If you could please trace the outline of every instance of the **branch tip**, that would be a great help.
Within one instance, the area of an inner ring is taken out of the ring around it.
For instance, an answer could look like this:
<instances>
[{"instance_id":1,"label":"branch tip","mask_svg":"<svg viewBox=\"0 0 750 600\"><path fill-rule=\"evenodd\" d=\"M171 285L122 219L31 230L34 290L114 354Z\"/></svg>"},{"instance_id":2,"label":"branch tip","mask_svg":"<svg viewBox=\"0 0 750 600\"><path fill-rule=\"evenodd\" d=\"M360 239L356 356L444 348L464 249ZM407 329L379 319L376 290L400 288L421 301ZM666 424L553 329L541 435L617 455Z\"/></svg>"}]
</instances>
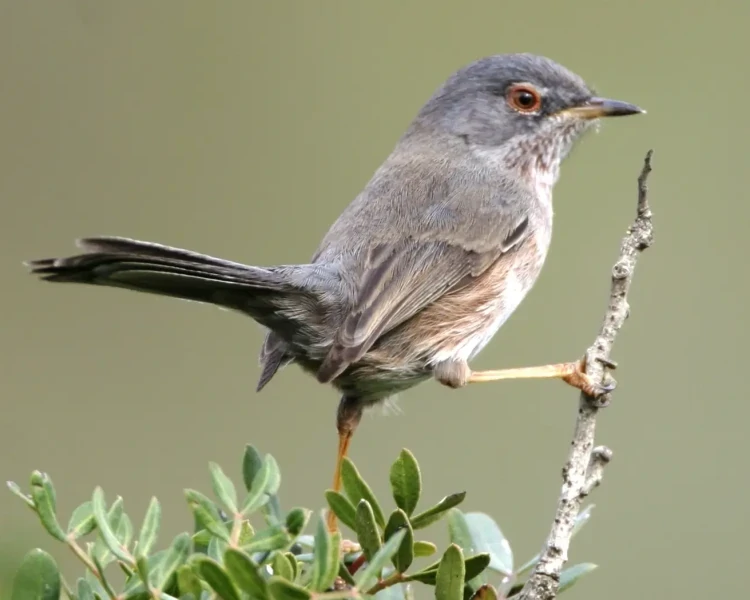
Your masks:
<instances>
[{"instance_id":1,"label":"branch tip","mask_svg":"<svg viewBox=\"0 0 750 600\"><path fill-rule=\"evenodd\" d=\"M576 519L584 498L601 483L605 467L612 460L612 451L605 446L594 446L596 419L601 405L590 403L585 394L581 394L572 442L563 472L563 484L552 526L536 567L520 592L512 598L520 600L552 600L557 596L561 571L565 565ZM653 240L652 216L648 201L648 177L652 170L651 162L653 150L646 153L638 180L637 215L621 242L619 255L613 267L608 305L602 325L594 342L587 351L586 356L594 359L587 362L587 374L596 380L605 377L607 372L617 365L609 358L617 335L630 313L627 297L637 260L643 250L649 247Z\"/></svg>"}]
</instances>

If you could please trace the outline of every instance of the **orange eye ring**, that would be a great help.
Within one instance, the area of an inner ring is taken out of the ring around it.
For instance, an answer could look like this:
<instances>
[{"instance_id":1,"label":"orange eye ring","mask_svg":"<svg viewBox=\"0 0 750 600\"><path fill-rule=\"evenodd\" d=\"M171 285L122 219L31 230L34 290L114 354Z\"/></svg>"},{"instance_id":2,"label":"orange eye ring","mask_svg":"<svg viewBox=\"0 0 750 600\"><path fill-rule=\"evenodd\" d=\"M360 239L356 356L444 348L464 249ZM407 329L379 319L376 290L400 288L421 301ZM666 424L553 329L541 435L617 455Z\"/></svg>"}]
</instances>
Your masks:
<instances>
[{"instance_id":1,"label":"orange eye ring","mask_svg":"<svg viewBox=\"0 0 750 600\"><path fill-rule=\"evenodd\" d=\"M539 110L542 102L541 95L534 87L528 84L519 84L511 87L507 93L507 102L512 109L523 113L533 113Z\"/></svg>"}]
</instances>

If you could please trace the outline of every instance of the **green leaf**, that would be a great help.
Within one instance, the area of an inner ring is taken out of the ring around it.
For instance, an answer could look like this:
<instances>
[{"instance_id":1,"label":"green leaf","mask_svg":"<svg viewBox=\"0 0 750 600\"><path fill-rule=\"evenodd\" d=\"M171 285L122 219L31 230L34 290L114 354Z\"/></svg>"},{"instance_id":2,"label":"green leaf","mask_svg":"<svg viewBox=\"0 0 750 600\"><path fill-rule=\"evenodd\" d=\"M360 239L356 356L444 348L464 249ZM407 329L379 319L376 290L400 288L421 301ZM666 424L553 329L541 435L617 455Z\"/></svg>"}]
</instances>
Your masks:
<instances>
[{"instance_id":1,"label":"green leaf","mask_svg":"<svg viewBox=\"0 0 750 600\"><path fill-rule=\"evenodd\" d=\"M362 499L367 500L371 507L377 523L382 529L385 525L385 520L384 515L371 489L364 480L350 459L344 458L341 465L341 474L343 487L346 495L353 505L358 505Z\"/></svg>"},{"instance_id":2,"label":"green leaf","mask_svg":"<svg viewBox=\"0 0 750 600\"><path fill-rule=\"evenodd\" d=\"M261 508L267 524L272 525L281 523L283 519L283 515L280 502L278 496L274 494L269 496L269 501Z\"/></svg>"},{"instance_id":3,"label":"green leaf","mask_svg":"<svg viewBox=\"0 0 750 600\"><path fill-rule=\"evenodd\" d=\"M126 579L126 583L123 592L119 595L129 598L133 595L137 595L142 591L147 589L144 583L147 579L150 585L155 580L154 573L157 568L158 570L159 563L164 553L158 553L149 558L141 557L136 560L136 569L137 575Z\"/></svg>"},{"instance_id":4,"label":"green leaf","mask_svg":"<svg viewBox=\"0 0 750 600\"><path fill-rule=\"evenodd\" d=\"M272 455L267 454L264 461L269 463L270 476L265 489L266 492L270 497L277 494L281 484L281 473L277 462Z\"/></svg>"},{"instance_id":5,"label":"green leaf","mask_svg":"<svg viewBox=\"0 0 750 600\"><path fill-rule=\"evenodd\" d=\"M272 595L275 600L310 600L312 596L311 592L293 583L276 576L274 576L269 579L268 585Z\"/></svg>"},{"instance_id":6,"label":"green leaf","mask_svg":"<svg viewBox=\"0 0 750 600\"><path fill-rule=\"evenodd\" d=\"M245 553L235 549L229 548L224 555L224 564L226 569L234 582L241 591L246 592L252 599L266 600L270 600L270 596L267 583L263 576L259 573L259 567Z\"/></svg>"},{"instance_id":7,"label":"green leaf","mask_svg":"<svg viewBox=\"0 0 750 600\"><path fill-rule=\"evenodd\" d=\"M466 516L458 508L454 508L449 511L447 516L450 541L462 548L464 555L472 556L482 551L488 552L486 548L479 548L473 538ZM487 583L486 576L480 576L470 582L470 588L475 589Z\"/></svg>"},{"instance_id":8,"label":"green leaf","mask_svg":"<svg viewBox=\"0 0 750 600\"><path fill-rule=\"evenodd\" d=\"M157 568L152 570L158 571L154 576L156 587L163 589L166 585L174 572L187 561L190 550L190 538L189 534L185 532L176 536L168 549L160 559Z\"/></svg>"},{"instance_id":9,"label":"green leaf","mask_svg":"<svg viewBox=\"0 0 750 600\"><path fill-rule=\"evenodd\" d=\"M77 539L86 535L95 529L96 523L93 512L93 506L91 501L86 501L77 507L73 512L70 518L67 529L67 533L70 538Z\"/></svg>"},{"instance_id":10,"label":"green leaf","mask_svg":"<svg viewBox=\"0 0 750 600\"><path fill-rule=\"evenodd\" d=\"M185 495L189 505L194 514L197 521L214 535L228 542L230 538L229 532L213 502L201 493L191 489L185 489Z\"/></svg>"},{"instance_id":11,"label":"green leaf","mask_svg":"<svg viewBox=\"0 0 750 600\"><path fill-rule=\"evenodd\" d=\"M91 585L87 580L83 578L79 578L77 582L77 600L95 600L94 590Z\"/></svg>"},{"instance_id":12,"label":"green leaf","mask_svg":"<svg viewBox=\"0 0 750 600\"><path fill-rule=\"evenodd\" d=\"M305 528L312 512L307 509L301 508L294 508L287 514L286 521L286 528L290 535L296 538Z\"/></svg>"},{"instance_id":13,"label":"green leaf","mask_svg":"<svg viewBox=\"0 0 750 600\"><path fill-rule=\"evenodd\" d=\"M127 564L132 565L134 561L127 548L122 545L112 528L112 522L115 527L119 527L122 515L121 508L119 513L111 510L109 515L105 512L106 508L104 493L101 487L97 487L93 493L92 504L93 512L100 535L107 548L113 555ZM113 504L113 509L117 506L122 506L122 501L118 504Z\"/></svg>"},{"instance_id":14,"label":"green leaf","mask_svg":"<svg viewBox=\"0 0 750 600\"><path fill-rule=\"evenodd\" d=\"M581 563L568 568L561 573L558 591L558 594L570 588L582 577L597 568L597 565L592 563Z\"/></svg>"},{"instance_id":15,"label":"green leaf","mask_svg":"<svg viewBox=\"0 0 750 600\"><path fill-rule=\"evenodd\" d=\"M342 579L346 584L352 587L356 587L356 582L343 561L339 561L338 566L338 577Z\"/></svg>"},{"instance_id":16,"label":"green leaf","mask_svg":"<svg viewBox=\"0 0 750 600\"><path fill-rule=\"evenodd\" d=\"M413 592L407 588L406 584L394 584L396 585L391 585L379 591L374 597L378 600L413 600L414 596ZM408 589L408 595L406 594Z\"/></svg>"},{"instance_id":17,"label":"green leaf","mask_svg":"<svg viewBox=\"0 0 750 600\"><path fill-rule=\"evenodd\" d=\"M393 564L398 572L403 573L411 566L414 558L414 538L407 514L401 509L396 509L390 516L387 524L385 528L384 537L386 541L389 539L398 531L404 530L406 532L402 543L395 555L393 557Z\"/></svg>"},{"instance_id":18,"label":"green leaf","mask_svg":"<svg viewBox=\"0 0 750 600\"><path fill-rule=\"evenodd\" d=\"M281 484L281 473L274 457L268 453L261 462L259 470L255 471L255 458L251 460L254 474L253 478L248 489L248 493L242 505L242 514L248 515L265 506L273 500L275 506L268 510L266 516L273 516L270 522L279 521L274 513L279 512L278 504L278 500L275 496Z\"/></svg>"},{"instance_id":19,"label":"green leaf","mask_svg":"<svg viewBox=\"0 0 750 600\"><path fill-rule=\"evenodd\" d=\"M246 445L243 460L243 479L247 492L251 491L254 479L263 466L263 457L253 445Z\"/></svg>"},{"instance_id":20,"label":"green leaf","mask_svg":"<svg viewBox=\"0 0 750 600\"><path fill-rule=\"evenodd\" d=\"M49 498L53 512L56 512L56 492L51 479L47 474L37 471L32 474L32 486L34 481L43 486ZM40 477L34 477L36 473Z\"/></svg>"},{"instance_id":21,"label":"green leaf","mask_svg":"<svg viewBox=\"0 0 750 600\"><path fill-rule=\"evenodd\" d=\"M276 462L267 455L263 461L262 466L253 479L249 490L242 507L242 514L247 516L268 502L268 496L266 492L267 487L271 482L272 470Z\"/></svg>"},{"instance_id":22,"label":"green leaf","mask_svg":"<svg viewBox=\"0 0 750 600\"><path fill-rule=\"evenodd\" d=\"M525 585L525 582L518 582L513 584L510 588L504 591L504 597L509 599L519 594Z\"/></svg>"},{"instance_id":23,"label":"green leaf","mask_svg":"<svg viewBox=\"0 0 750 600\"><path fill-rule=\"evenodd\" d=\"M275 553L272 559L271 566L274 574L284 579L292 581L295 576L295 570L292 565L291 559L284 554L279 552L280 553Z\"/></svg>"},{"instance_id":24,"label":"green leaf","mask_svg":"<svg viewBox=\"0 0 750 600\"><path fill-rule=\"evenodd\" d=\"M206 554L208 544L212 536L211 532L205 529L202 522L195 513L193 513L194 527L194 533L192 537L193 543L193 552Z\"/></svg>"},{"instance_id":25,"label":"green leaf","mask_svg":"<svg viewBox=\"0 0 750 600\"><path fill-rule=\"evenodd\" d=\"M470 530L464 514L460 509L455 508L448 511L447 518L450 542L459 546L466 554L470 555L474 554L476 549L474 548Z\"/></svg>"},{"instance_id":26,"label":"green leaf","mask_svg":"<svg viewBox=\"0 0 750 600\"><path fill-rule=\"evenodd\" d=\"M217 463L211 462L209 466L213 490L216 496L222 503L233 515L237 513L237 496L234 484L226 475Z\"/></svg>"},{"instance_id":27,"label":"green leaf","mask_svg":"<svg viewBox=\"0 0 750 600\"><path fill-rule=\"evenodd\" d=\"M32 508L36 508L31 497L24 493L21 489L16 483L11 481L7 481L6 484L9 490L18 497L23 500L26 504Z\"/></svg>"},{"instance_id":28,"label":"green leaf","mask_svg":"<svg viewBox=\"0 0 750 600\"><path fill-rule=\"evenodd\" d=\"M95 595L100 599L108 599L111 597L107 591L97 578L93 571L87 570L84 575L84 578L89 585L92 589Z\"/></svg>"},{"instance_id":29,"label":"green leaf","mask_svg":"<svg viewBox=\"0 0 750 600\"><path fill-rule=\"evenodd\" d=\"M267 524L276 525L282 522L283 518L280 504L277 493L281 483L281 474L277 462L271 455L266 455L265 460L254 447L247 445L243 461L243 479L248 493L254 489L254 480L265 464L269 470L269 477L264 489L265 495L262 491L255 501L258 505L249 509L246 514L261 507Z\"/></svg>"},{"instance_id":30,"label":"green leaf","mask_svg":"<svg viewBox=\"0 0 750 600\"><path fill-rule=\"evenodd\" d=\"M241 523L240 532L238 540L238 545L241 546L250 543L255 534L254 530L248 521L246 520Z\"/></svg>"},{"instance_id":31,"label":"green leaf","mask_svg":"<svg viewBox=\"0 0 750 600\"><path fill-rule=\"evenodd\" d=\"M46 531L55 538L61 541L65 541L66 537L64 532L58 522L56 516L54 488L48 476L38 471L33 471L31 478L31 497L34 503L35 508L41 522Z\"/></svg>"},{"instance_id":32,"label":"green leaf","mask_svg":"<svg viewBox=\"0 0 750 600\"><path fill-rule=\"evenodd\" d=\"M136 559L136 571L140 579L146 586L150 586L151 582L151 571L149 561L147 555L138 555Z\"/></svg>"},{"instance_id":33,"label":"green leaf","mask_svg":"<svg viewBox=\"0 0 750 600\"><path fill-rule=\"evenodd\" d=\"M59 570L52 556L40 549L35 549L26 554L13 580L11 600L59 600L61 591L61 580Z\"/></svg>"},{"instance_id":34,"label":"green leaf","mask_svg":"<svg viewBox=\"0 0 750 600\"><path fill-rule=\"evenodd\" d=\"M96 597L97 596L101 599L108 599L111 597L96 577L96 575L91 570L86 570L84 574L84 578L86 582L92 589Z\"/></svg>"},{"instance_id":35,"label":"green leaf","mask_svg":"<svg viewBox=\"0 0 750 600\"><path fill-rule=\"evenodd\" d=\"M466 572L462 551L457 545L451 544L443 555L436 573L436 585L435 594L436 600L463 600L463 593L465 573Z\"/></svg>"},{"instance_id":36,"label":"green leaf","mask_svg":"<svg viewBox=\"0 0 750 600\"><path fill-rule=\"evenodd\" d=\"M225 541L220 538L214 537L210 540L207 551L207 555L215 561L221 563L225 552L229 546L228 542Z\"/></svg>"},{"instance_id":37,"label":"green leaf","mask_svg":"<svg viewBox=\"0 0 750 600\"><path fill-rule=\"evenodd\" d=\"M390 481L394 500L397 506L409 516L413 513L418 503L421 492L421 475L419 467L414 455L406 449L403 449L397 459L393 464L390 471Z\"/></svg>"},{"instance_id":38,"label":"green leaf","mask_svg":"<svg viewBox=\"0 0 750 600\"><path fill-rule=\"evenodd\" d=\"M131 594L125 597L123 600L152 600L153 596L145 588L137 590ZM161 593L161 600L177 600L170 596L165 593Z\"/></svg>"},{"instance_id":39,"label":"green leaf","mask_svg":"<svg viewBox=\"0 0 750 600\"><path fill-rule=\"evenodd\" d=\"M338 574L340 564L342 563L341 558L341 533L338 531L331 534L331 541L329 549L329 560L328 558L329 569L324 580L330 582L327 589L333 586Z\"/></svg>"},{"instance_id":40,"label":"green leaf","mask_svg":"<svg viewBox=\"0 0 750 600\"><path fill-rule=\"evenodd\" d=\"M490 562L490 557L488 553L483 553L464 559L465 571L465 581L471 581L480 575L488 566ZM405 577L403 581L418 581L430 585L435 585L437 572L440 563L437 562L416 573L410 574Z\"/></svg>"},{"instance_id":41,"label":"green leaf","mask_svg":"<svg viewBox=\"0 0 750 600\"><path fill-rule=\"evenodd\" d=\"M242 549L249 554L256 552L277 550L285 548L290 544L292 540L286 530L282 526L274 525L256 533L250 541L250 542L242 546Z\"/></svg>"},{"instance_id":42,"label":"green leaf","mask_svg":"<svg viewBox=\"0 0 750 600\"><path fill-rule=\"evenodd\" d=\"M509 543L498 526L493 519L484 513L475 512L464 515L471 537L473 550L480 552L489 552L491 559L490 568L505 575L513 575L513 554Z\"/></svg>"},{"instance_id":43,"label":"green leaf","mask_svg":"<svg viewBox=\"0 0 750 600\"><path fill-rule=\"evenodd\" d=\"M287 559L293 570L293 575L290 579L290 581L295 581L300 573L299 572L300 570L298 562L294 554L290 552L285 552L284 555Z\"/></svg>"},{"instance_id":44,"label":"green leaf","mask_svg":"<svg viewBox=\"0 0 750 600\"><path fill-rule=\"evenodd\" d=\"M127 549L132 540L133 532L133 527L132 522L128 516L129 515L123 513L120 518L118 525L115 531L115 534L122 547Z\"/></svg>"},{"instance_id":45,"label":"green leaf","mask_svg":"<svg viewBox=\"0 0 750 600\"><path fill-rule=\"evenodd\" d=\"M415 557L427 557L432 555L437 552L437 546L431 542L423 541L414 541L414 553Z\"/></svg>"},{"instance_id":46,"label":"green leaf","mask_svg":"<svg viewBox=\"0 0 750 600\"><path fill-rule=\"evenodd\" d=\"M325 519L322 516L318 521L314 540L312 572L310 587L313 591L322 592L328 589L333 582L328 580L328 576L331 571L330 561L331 555L331 538L325 523Z\"/></svg>"},{"instance_id":47,"label":"green leaf","mask_svg":"<svg viewBox=\"0 0 750 600\"><path fill-rule=\"evenodd\" d=\"M355 521L358 541L368 561L371 561L381 546L381 537L376 522L376 518L372 507L366 499L361 499L357 505Z\"/></svg>"},{"instance_id":48,"label":"green leaf","mask_svg":"<svg viewBox=\"0 0 750 600\"><path fill-rule=\"evenodd\" d=\"M486 584L479 587L475 592L471 598L471 600L498 600L498 596L497 592L493 586L489 584Z\"/></svg>"},{"instance_id":49,"label":"green leaf","mask_svg":"<svg viewBox=\"0 0 750 600\"><path fill-rule=\"evenodd\" d=\"M491 558L488 553L481 553L465 559L465 581L471 581L477 577L489 566Z\"/></svg>"},{"instance_id":50,"label":"green leaf","mask_svg":"<svg viewBox=\"0 0 750 600\"><path fill-rule=\"evenodd\" d=\"M406 530L401 530L394 534L378 551L372 558L364 569L360 569L355 576L355 581L359 589L365 591L379 579L381 571L392 558L398 550L406 534Z\"/></svg>"},{"instance_id":51,"label":"green leaf","mask_svg":"<svg viewBox=\"0 0 750 600\"><path fill-rule=\"evenodd\" d=\"M206 529L201 529L192 535L192 540L195 546L195 551L198 552L205 553L208 545L210 541L214 536Z\"/></svg>"},{"instance_id":52,"label":"green leaf","mask_svg":"<svg viewBox=\"0 0 750 600\"><path fill-rule=\"evenodd\" d=\"M428 526L442 518L448 510L460 504L465 498L466 492L459 492L461 493L452 494L444 498L434 506L411 518L411 525L414 530L422 529Z\"/></svg>"},{"instance_id":53,"label":"green leaf","mask_svg":"<svg viewBox=\"0 0 750 600\"><path fill-rule=\"evenodd\" d=\"M195 600L200 600L202 593L202 588L201 583L193 567L188 564L180 566L177 570L177 581L180 597L183 597L187 594L191 594Z\"/></svg>"},{"instance_id":54,"label":"green leaf","mask_svg":"<svg viewBox=\"0 0 750 600\"><path fill-rule=\"evenodd\" d=\"M112 530L115 531L119 529L124 512L124 502L122 497L118 496L112 504L107 514L108 521Z\"/></svg>"},{"instance_id":55,"label":"green leaf","mask_svg":"<svg viewBox=\"0 0 750 600\"><path fill-rule=\"evenodd\" d=\"M111 597L117 597L112 586L106 578L105 573L104 567L102 563L96 555L94 555L91 557L95 566L97 574L97 579L100 580L102 586L106 592L106 596ZM137 579L133 581L137 581Z\"/></svg>"},{"instance_id":56,"label":"green leaf","mask_svg":"<svg viewBox=\"0 0 750 600\"><path fill-rule=\"evenodd\" d=\"M130 595L126 596L123 600L152 600L153 597L145 588L134 592ZM161 600L177 600L165 593L161 593Z\"/></svg>"},{"instance_id":57,"label":"green leaf","mask_svg":"<svg viewBox=\"0 0 750 600\"><path fill-rule=\"evenodd\" d=\"M132 578L135 573L136 575L136 570L125 564L119 561L117 565L124 574L127 579ZM136 561L136 568L137 566L137 559Z\"/></svg>"},{"instance_id":58,"label":"green leaf","mask_svg":"<svg viewBox=\"0 0 750 600\"><path fill-rule=\"evenodd\" d=\"M124 513L124 502L122 497L117 496L107 512L106 516L110 529L114 535L117 542L122 549L129 554L128 547L132 533L132 524L129 518ZM100 533L94 545L94 557L98 559L101 563L102 567L106 567L109 563L118 558L109 548L106 541ZM130 556L131 564L130 562L127 567L132 574L131 567L135 565L134 558ZM121 569L125 570L124 563L121 559L119 565Z\"/></svg>"},{"instance_id":59,"label":"green leaf","mask_svg":"<svg viewBox=\"0 0 750 600\"><path fill-rule=\"evenodd\" d=\"M148 556L156 541L158 534L160 525L161 513L160 503L156 497L152 497L146 512L142 526L139 535L137 545L137 551L140 556Z\"/></svg>"},{"instance_id":60,"label":"green leaf","mask_svg":"<svg viewBox=\"0 0 750 600\"><path fill-rule=\"evenodd\" d=\"M345 496L338 492L329 489L325 492L325 496L331 511L335 514L340 521L352 530L356 530L355 520L356 516L356 510L354 506Z\"/></svg>"},{"instance_id":61,"label":"green leaf","mask_svg":"<svg viewBox=\"0 0 750 600\"><path fill-rule=\"evenodd\" d=\"M239 592L227 573L223 569L220 564L209 558L201 556L195 560L195 564L200 574L206 582L217 594L223 600L241 600Z\"/></svg>"}]
</instances>

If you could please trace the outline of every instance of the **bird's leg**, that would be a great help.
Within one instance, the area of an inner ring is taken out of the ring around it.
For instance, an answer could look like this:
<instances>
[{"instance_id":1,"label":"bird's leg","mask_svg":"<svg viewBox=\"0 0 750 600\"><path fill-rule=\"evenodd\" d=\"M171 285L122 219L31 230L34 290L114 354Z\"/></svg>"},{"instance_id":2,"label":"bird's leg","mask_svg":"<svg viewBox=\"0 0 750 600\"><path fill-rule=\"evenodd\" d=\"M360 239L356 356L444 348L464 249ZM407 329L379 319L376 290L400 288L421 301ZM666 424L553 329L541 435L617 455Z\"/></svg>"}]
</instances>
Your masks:
<instances>
[{"instance_id":1,"label":"bird's leg","mask_svg":"<svg viewBox=\"0 0 750 600\"><path fill-rule=\"evenodd\" d=\"M347 455L352 436L358 425L362 416L363 411L361 401L357 398L343 396L339 404L337 414L338 446L338 451L333 483L333 490L339 492L341 489L341 467L343 460ZM327 516L327 525L330 532L336 532L338 529L336 515L329 509Z\"/></svg>"},{"instance_id":2,"label":"bird's leg","mask_svg":"<svg viewBox=\"0 0 750 600\"><path fill-rule=\"evenodd\" d=\"M586 374L586 363L584 358L578 361L531 367L481 371L473 371L464 363L445 363L436 368L435 375L440 382L451 387L460 387L469 383L479 383L511 379L557 378L582 391L589 396L596 398L614 389L615 385L613 381L604 384L595 382ZM611 369L616 366L608 360L606 366Z\"/></svg>"},{"instance_id":3,"label":"bird's leg","mask_svg":"<svg viewBox=\"0 0 750 600\"><path fill-rule=\"evenodd\" d=\"M594 382L586 373L586 363L585 358L574 362L562 363L531 367L471 372L466 383L478 383L508 379L558 378L588 395L595 398L614 389L615 385L612 380L606 384ZM612 369L612 362L608 366Z\"/></svg>"}]
</instances>

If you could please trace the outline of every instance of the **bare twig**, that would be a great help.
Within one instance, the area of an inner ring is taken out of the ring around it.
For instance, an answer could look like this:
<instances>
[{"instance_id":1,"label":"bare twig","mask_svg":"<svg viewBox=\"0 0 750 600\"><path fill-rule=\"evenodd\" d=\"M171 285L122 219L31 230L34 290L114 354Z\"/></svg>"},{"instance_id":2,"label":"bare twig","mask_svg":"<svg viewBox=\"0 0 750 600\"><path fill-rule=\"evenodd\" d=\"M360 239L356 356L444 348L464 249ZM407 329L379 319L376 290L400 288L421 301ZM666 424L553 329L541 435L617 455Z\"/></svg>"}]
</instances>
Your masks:
<instances>
[{"instance_id":1,"label":"bare twig","mask_svg":"<svg viewBox=\"0 0 750 600\"><path fill-rule=\"evenodd\" d=\"M568 459L563 469L563 484L552 527L539 561L529 579L517 597L521 600L551 600L556 597L561 572L566 561L574 524L584 498L600 483L605 465L610 461L612 454L608 448L601 446L594 449L594 437L598 410L609 402L608 394L596 401L582 394L579 403L578 414ZM637 216L622 241L619 256L613 268L609 302L602 327L596 339L586 354L587 374L596 381L603 380L608 377L606 370L614 366L609 357L617 335L628 316L629 309L627 295L639 253L651 245L653 238L652 214L648 204L647 181L651 168L651 150L646 155L641 173L638 179L638 197Z\"/></svg>"}]
</instances>

